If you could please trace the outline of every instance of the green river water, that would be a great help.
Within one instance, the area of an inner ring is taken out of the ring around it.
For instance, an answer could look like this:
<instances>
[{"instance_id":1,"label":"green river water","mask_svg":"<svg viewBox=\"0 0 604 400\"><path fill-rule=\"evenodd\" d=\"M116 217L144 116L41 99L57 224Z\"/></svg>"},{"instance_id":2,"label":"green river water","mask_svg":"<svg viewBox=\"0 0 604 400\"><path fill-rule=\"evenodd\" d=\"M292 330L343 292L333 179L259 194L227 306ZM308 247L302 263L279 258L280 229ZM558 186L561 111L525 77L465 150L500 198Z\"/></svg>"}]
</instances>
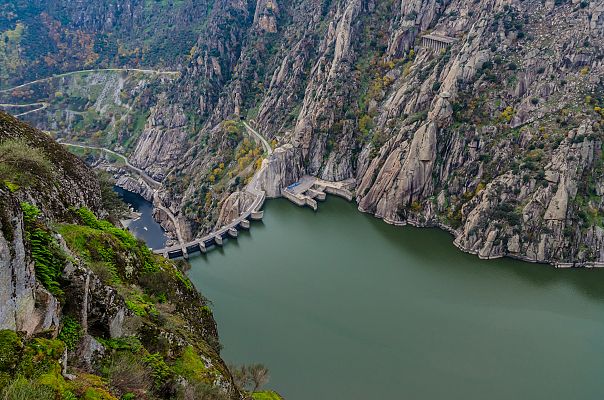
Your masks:
<instances>
[{"instance_id":1,"label":"green river water","mask_svg":"<svg viewBox=\"0 0 604 400\"><path fill-rule=\"evenodd\" d=\"M330 196L316 213L307 208L299 208L284 200L273 200L266 203L264 222L252 224L252 229L221 248L191 259L192 268L189 275L199 290L212 300L223 349L222 356L229 362L241 363L262 362L272 371L269 387L281 393L287 400L344 399L604 399L604 270L563 270L511 260L484 261L455 249L450 235L439 230L395 227L357 211L354 205Z\"/></svg>"}]
</instances>

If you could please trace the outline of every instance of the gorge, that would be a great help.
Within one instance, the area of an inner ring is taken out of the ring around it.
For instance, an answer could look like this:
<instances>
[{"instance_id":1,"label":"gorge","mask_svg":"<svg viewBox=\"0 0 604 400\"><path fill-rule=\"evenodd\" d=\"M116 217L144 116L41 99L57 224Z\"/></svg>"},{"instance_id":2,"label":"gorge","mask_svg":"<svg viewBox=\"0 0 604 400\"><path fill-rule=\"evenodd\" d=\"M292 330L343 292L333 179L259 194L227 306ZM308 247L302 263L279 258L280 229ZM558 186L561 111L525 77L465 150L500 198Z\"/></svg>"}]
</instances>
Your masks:
<instances>
[{"instance_id":1,"label":"gorge","mask_svg":"<svg viewBox=\"0 0 604 400\"><path fill-rule=\"evenodd\" d=\"M266 400L324 398L497 398L601 399L601 347L604 254L604 2L593 0L0 0L0 398L52 400ZM129 210L116 192L139 211Z\"/></svg>"}]
</instances>

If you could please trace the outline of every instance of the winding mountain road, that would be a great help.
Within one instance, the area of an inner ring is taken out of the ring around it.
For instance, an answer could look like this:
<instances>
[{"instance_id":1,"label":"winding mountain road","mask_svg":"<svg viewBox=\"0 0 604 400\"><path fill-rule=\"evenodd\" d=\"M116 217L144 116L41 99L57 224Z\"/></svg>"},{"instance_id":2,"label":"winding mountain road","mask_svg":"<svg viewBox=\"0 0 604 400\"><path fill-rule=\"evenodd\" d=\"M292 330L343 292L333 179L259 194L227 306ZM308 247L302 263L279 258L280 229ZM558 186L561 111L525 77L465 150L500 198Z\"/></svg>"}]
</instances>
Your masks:
<instances>
[{"instance_id":1,"label":"winding mountain road","mask_svg":"<svg viewBox=\"0 0 604 400\"><path fill-rule=\"evenodd\" d=\"M260 142L268 156L270 156L271 155L273 151L271 146L267 140L247 123L246 121L242 121L243 124L250 134L256 138Z\"/></svg>"},{"instance_id":2,"label":"winding mountain road","mask_svg":"<svg viewBox=\"0 0 604 400\"><path fill-rule=\"evenodd\" d=\"M168 208L163 205L159 196L159 190L162 186L161 183L152 178L143 170L130 164L127 157L112 150L102 147L71 143L60 141L59 143L65 146L102 151L117 157L123 161L126 167L140 176L153 190L153 205L167 214L174 226L177 238L182 245L184 242L183 236L179 225L175 216Z\"/></svg>"},{"instance_id":3,"label":"winding mountain road","mask_svg":"<svg viewBox=\"0 0 604 400\"><path fill-rule=\"evenodd\" d=\"M93 73L100 72L137 72L149 74L168 75L178 76L181 73L178 71L165 71L149 69L127 68L107 68L103 69L92 69L73 71L55 75L49 77L43 78L22 84L11 88L5 89L0 90L0 93L5 93L10 92L14 90L24 88L35 84L49 81L58 78L74 75Z\"/></svg>"},{"instance_id":4,"label":"winding mountain road","mask_svg":"<svg viewBox=\"0 0 604 400\"><path fill-rule=\"evenodd\" d=\"M19 117L27 115L31 113L43 110L49 107L51 105L47 102L34 102L36 103L22 104L0 104L0 108L4 109L17 108L24 108L32 106L36 106L37 108L23 112L18 114L14 114L14 117Z\"/></svg>"},{"instance_id":5,"label":"winding mountain road","mask_svg":"<svg viewBox=\"0 0 604 400\"><path fill-rule=\"evenodd\" d=\"M79 144L59 141L59 143L65 146L102 151L112 155L122 160L126 167L136 173L153 188L153 205L166 213L174 225L179 245L155 251L159 254L163 254L178 249L183 249L192 243L197 243L201 240L197 239L190 243L185 243L180 227L175 216L167 207L163 206L159 194L159 190L162 186L161 182L156 181L141 169L132 165L129 161L127 157L112 150L103 147ZM260 169L254 175L250 182L245 189L256 197L249 209L229 224L205 236L202 241L223 233L240 224L242 220L248 218L249 214L256 210L259 210L263 203L265 198L265 193L259 187L258 177L266 167L267 163L267 158L265 158ZM242 121L248 134L261 143L268 158L273 152L272 148L266 138L259 133L246 122Z\"/></svg>"}]
</instances>

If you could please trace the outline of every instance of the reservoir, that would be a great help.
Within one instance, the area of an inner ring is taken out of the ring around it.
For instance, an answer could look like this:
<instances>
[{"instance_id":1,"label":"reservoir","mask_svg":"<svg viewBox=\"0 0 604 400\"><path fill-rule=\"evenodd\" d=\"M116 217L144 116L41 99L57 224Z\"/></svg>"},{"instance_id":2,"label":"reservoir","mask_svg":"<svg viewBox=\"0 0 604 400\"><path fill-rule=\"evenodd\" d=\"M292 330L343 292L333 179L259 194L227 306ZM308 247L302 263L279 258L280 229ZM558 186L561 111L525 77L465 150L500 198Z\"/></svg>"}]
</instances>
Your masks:
<instances>
[{"instance_id":1,"label":"reservoir","mask_svg":"<svg viewBox=\"0 0 604 400\"><path fill-rule=\"evenodd\" d=\"M406 399L604 399L604 270L564 270L506 259L485 261L459 251L452 244L452 236L439 230L392 226L357 211L354 204L329 196L316 213L283 200L273 200L266 202L264 221L253 223L250 231L205 255L192 257L189 276L203 294L211 299L223 349L222 358L231 363L264 363L272 375L267 387L278 391L288 400L330 399L375 400ZM163 231L150 230L151 205L138 196L125 198L142 212L149 229L134 231L144 240L164 240Z\"/></svg>"},{"instance_id":2,"label":"reservoir","mask_svg":"<svg viewBox=\"0 0 604 400\"><path fill-rule=\"evenodd\" d=\"M152 203L146 200L138 194L127 191L114 185L114 190L122 199L126 203L130 206L137 212L141 214L140 218L134 220L129 223L128 228L136 237L144 240L150 248L155 249L163 248L166 242L167 238L163 229L153 218L153 207Z\"/></svg>"},{"instance_id":3,"label":"reservoir","mask_svg":"<svg viewBox=\"0 0 604 400\"><path fill-rule=\"evenodd\" d=\"M370 216L359 213L354 204L329 196L316 213L283 200L272 200L266 203L264 222L252 224L251 230L221 248L191 259L190 277L203 294L211 299L223 348L222 357L229 363L264 363L271 372L270 388L278 391L288 400L330 399L375 400L406 399L604 399L604 276L600 270L566 270L505 259L484 261L455 249L450 235L438 230L390 226Z\"/></svg>"}]
</instances>

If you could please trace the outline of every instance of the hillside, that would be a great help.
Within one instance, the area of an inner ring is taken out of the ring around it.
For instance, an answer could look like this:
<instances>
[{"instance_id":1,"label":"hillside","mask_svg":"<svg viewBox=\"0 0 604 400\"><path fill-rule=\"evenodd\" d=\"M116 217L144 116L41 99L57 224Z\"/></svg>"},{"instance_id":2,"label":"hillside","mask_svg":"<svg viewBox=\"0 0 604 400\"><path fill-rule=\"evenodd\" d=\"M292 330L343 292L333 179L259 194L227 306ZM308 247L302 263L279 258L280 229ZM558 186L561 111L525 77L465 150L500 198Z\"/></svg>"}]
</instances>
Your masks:
<instances>
[{"instance_id":1,"label":"hillside","mask_svg":"<svg viewBox=\"0 0 604 400\"><path fill-rule=\"evenodd\" d=\"M99 68L117 65L133 67L142 66L153 66L173 67L186 58L203 28L206 16L212 6L206 1L181 0L173 1L137 0L92 2L77 2L61 0L23 1L0 0L0 63L5 67L0 70L1 89L10 84L16 84L63 72L88 68Z\"/></svg>"},{"instance_id":2,"label":"hillside","mask_svg":"<svg viewBox=\"0 0 604 400\"><path fill-rule=\"evenodd\" d=\"M191 238L210 231L220 216L219 210L232 193L242 188L258 155L244 143L245 134L237 119L246 118L276 146L293 145L273 155L269 191L289 185L305 173L334 181L353 179L359 209L391 223L441 227L453 233L457 247L485 258L508 256L566 266L600 265L604 260L602 153L604 5L594 0L388 0L212 1L195 44L182 59L181 76L145 103L148 116L135 140L126 150L133 162L163 183L162 201L178 216L183 229ZM54 10L72 21L103 20L104 11L75 7ZM104 32L99 24L83 24L93 32ZM187 20L178 20L179 29L189 29ZM38 127L49 128L43 118Z\"/></svg>"},{"instance_id":3,"label":"hillside","mask_svg":"<svg viewBox=\"0 0 604 400\"><path fill-rule=\"evenodd\" d=\"M23 398L34 399L194 399L242 399L229 370L221 358L216 324L206 299L200 295L178 265L152 254L145 244L103 218L113 220L116 200L112 191L105 188L91 169L44 134L0 112L0 396L9 399Z\"/></svg>"},{"instance_id":4,"label":"hillside","mask_svg":"<svg viewBox=\"0 0 604 400\"><path fill-rule=\"evenodd\" d=\"M292 143L302 166L297 174L312 174L328 180L355 179L358 207L392 223L443 227L451 231L459 248L489 258L507 255L541 262L587 264L604 261L602 210L602 125L604 9L597 1L449 1L377 2L360 0L325 3L309 1L287 2L259 1L253 14L241 3L233 2L212 14L208 34L198 46L198 51L173 91L172 104L152 111L154 117L169 109L195 113L203 127L196 138L187 142L160 134L167 125L145 129L134 154L139 164L161 177L166 171L200 177L168 187L175 203L181 205L197 201L191 189L208 179L198 172L207 163L191 157L191 145L203 152L206 137L214 138L212 127L233 114L256 120L258 130L282 143ZM452 39L452 44L433 50L422 38L432 32ZM161 140L170 153L148 153L145 141ZM295 162L284 169L295 169Z\"/></svg>"}]
</instances>

